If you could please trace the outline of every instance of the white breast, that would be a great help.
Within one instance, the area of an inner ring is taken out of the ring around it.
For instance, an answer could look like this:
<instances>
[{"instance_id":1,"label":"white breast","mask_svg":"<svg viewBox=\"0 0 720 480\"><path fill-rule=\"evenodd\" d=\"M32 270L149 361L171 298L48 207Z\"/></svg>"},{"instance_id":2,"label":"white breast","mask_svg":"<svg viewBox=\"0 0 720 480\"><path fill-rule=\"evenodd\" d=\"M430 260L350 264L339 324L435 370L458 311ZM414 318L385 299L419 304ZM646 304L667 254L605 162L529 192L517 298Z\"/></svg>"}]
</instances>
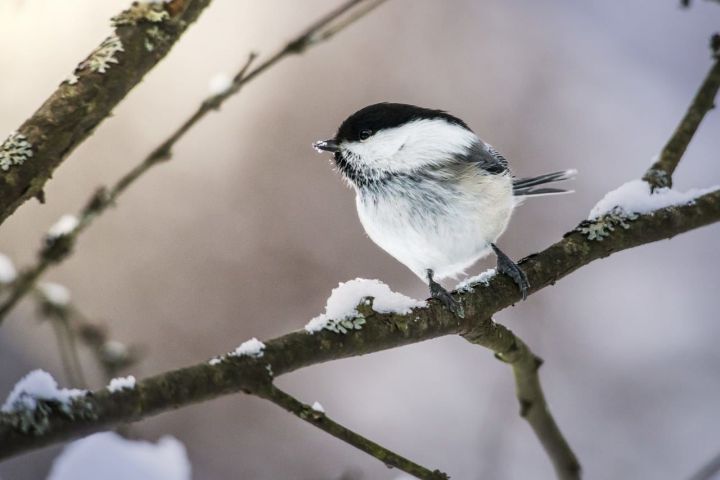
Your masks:
<instances>
[{"instance_id":1,"label":"white breast","mask_svg":"<svg viewBox=\"0 0 720 480\"><path fill-rule=\"evenodd\" d=\"M388 253L409 268L422 279L426 280L427 270L432 269L436 279L456 276L489 252L489 247L505 230L514 206L511 177L507 176L483 175L479 172L466 173L452 180L432 181L403 181L393 182L377 194L369 194L357 189L356 202L360 221L370 238Z\"/></svg>"}]
</instances>

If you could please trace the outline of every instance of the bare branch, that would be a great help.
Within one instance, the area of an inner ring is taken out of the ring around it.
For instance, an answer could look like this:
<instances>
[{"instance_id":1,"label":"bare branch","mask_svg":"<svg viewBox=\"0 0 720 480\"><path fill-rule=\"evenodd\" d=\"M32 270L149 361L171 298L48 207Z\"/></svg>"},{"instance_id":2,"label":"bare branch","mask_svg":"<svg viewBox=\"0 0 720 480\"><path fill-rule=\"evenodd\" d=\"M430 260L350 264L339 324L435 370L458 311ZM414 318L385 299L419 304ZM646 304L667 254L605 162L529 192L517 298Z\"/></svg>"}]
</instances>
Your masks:
<instances>
[{"instance_id":1,"label":"bare branch","mask_svg":"<svg viewBox=\"0 0 720 480\"><path fill-rule=\"evenodd\" d=\"M714 100L720 87L720 56L715 52L716 60L704 80L700 88L692 101L690 106L671 137L664 147L659 157L643 176L643 180L649 183L653 188L672 187L672 176L675 170L706 113L714 107Z\"/></svg>"},{"instance_id":2,"label":"bare branch","mask_svg":"<svg viewBox=\"0 0 720 480\"><path fill-rule=\"evenodd\" d=\"M420 479L435 480L448 480L448 475L437 470L432 471L405 458L366 438L350 430L327 417L325 413L314 410L309 406L302 403L293 397L271 384L267 389L257 395L270 401L335 437L351 445L376 458L385 464L399 469Z\"/></svg>"},{"instance_id":3,"label":"bare branch","mask_svg":"<svg viewBox=\"0 0 720 480\"><path fill-rule=\"evenodd\" d=\"M241 87L290 55L302 53L307 49L329 39L338 32L361 18L386 0L350 0L335 9L314 23L284 47L252 70L249 68L257 55L251 54L243 66L235 76L230 87L223 92L207 97L193 114L187 119L164 141L141 162L120 178L109 190L99 189L88 200L86 205L79 214L79 223L71 232L50 242L46 241L39 253L36 264L23 270L19 277L10 287L10 294L0 302L0 325L11 310L26 294L30 292L38 280L52 265L61 263L69 256L78 236L92 224L95 219L116 202L123 192L154 166L171 157L173 147L192 127L209 113L218 109L230 97L240 91ZM357 4L362 7L353 10Z\"/></svg>"},{"instance_id":4,"label":"bare branch","mask_svg":"<svg viewBox=\"0 0 720 480\"><path fill-rule=\"evenodd\" d=\"M0 177L0 223L28 199L36 196L42 200L42 189L54 170L77 146L83 142L142 78L150 70L162 60L191 23L195 21L212 0L174 0L168 3L137 3L114 18L114 33L75 68L67 80L62 83L33 115L20 126L0 147L0 166L3 171Z\"/></svg>"},{"instance_id":5,"label":"bare branch","mask_svg":"<svg viewBox=\"0 0 720 480\"><path fill-rule=\"evenodd\" d=\"M539 379L538 371L543 362L540 358L533 354L526 344L507 328L488 319L463 335L466 340L493 350L498 359L511 365L515 376L516 392L520 407L520 415L527 420L553 463L558 478L564 480L580 480L580 464L568 443L561 432L549 410Z\"/></svg>"},{"instance_id":6,"label":"bare branch","mask_svg":"<svg viewBox=\"0 0 720 480\"><path fill-rule=\"evenodd\" d=\"M206 363L167 372L138 382L135 389L111 393L104 389L95 392L85 398L81 410L86 414L70 417L58 411L51 412L44 429L23 431L17 428L17 414L0 414L0 459L121 423L131 422L180 407L241 391L258 394L272 382L271 371L277 376L315 364L337 359L366 354L447 335L471 332L494 314L520 300L520 294L513 281L503 275L495 275L486 286L478 284L472 292L457 292L467 312L465 320L457 318L433 300L427 307L415 309L408 315L376 313L363 304L357 307L366 320L362 329L343 335L325 330L311 335L302 330L268 341L261 357L225 357L221 362ZM532 293L552 284L588 263L626 249L663 239L716 222L720 221L720 190L696 198L691 204L660 209L650 214L638 216L628 229L618 229L602 241L591 241L574 229L560 241L537 254L524 259L521 264L529 279Z\"/></svg>"},{"instance_id":7,"label":"bare branch","mask_svg":"<svg viewBox=\"0 0 720 480\"><path fill-rule=\"evenodd\" d=\"M712 458L695 473L689 480L711 480L716 477L716 475L720 470L720 454L718 454Z\"/></svg>"}]
</instances>

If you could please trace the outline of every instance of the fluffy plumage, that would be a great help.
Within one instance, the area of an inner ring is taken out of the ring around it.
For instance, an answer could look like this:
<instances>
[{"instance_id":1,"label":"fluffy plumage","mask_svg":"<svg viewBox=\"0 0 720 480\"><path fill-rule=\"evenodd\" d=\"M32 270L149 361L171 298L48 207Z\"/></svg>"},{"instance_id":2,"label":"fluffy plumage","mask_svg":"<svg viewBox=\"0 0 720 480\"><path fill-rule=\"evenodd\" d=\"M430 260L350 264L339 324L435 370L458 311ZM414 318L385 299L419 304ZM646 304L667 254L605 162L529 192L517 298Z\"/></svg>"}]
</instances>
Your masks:
<instances>
[{"instance_id":1,"label":"fluffy plumage","mask_svg":"<svg viewBox=\"0 0 720 480\"><path fill-rule=\"evenodd\" d=\"M355 113L343 122L334 139L314 144L317 149L335 152L336 166L356 192L356 202L359 218L366 232L373 241L425 281L456 276L491 251L491 246L505 230L518 199L523 196L565 192L558 189L538 188L538 185L568 179L574 171L560 172L527 179L513 180L505 158L475 135L463 121L443 111L401 104L384 103L369 106Z\"/></svg>"}]
</instances>

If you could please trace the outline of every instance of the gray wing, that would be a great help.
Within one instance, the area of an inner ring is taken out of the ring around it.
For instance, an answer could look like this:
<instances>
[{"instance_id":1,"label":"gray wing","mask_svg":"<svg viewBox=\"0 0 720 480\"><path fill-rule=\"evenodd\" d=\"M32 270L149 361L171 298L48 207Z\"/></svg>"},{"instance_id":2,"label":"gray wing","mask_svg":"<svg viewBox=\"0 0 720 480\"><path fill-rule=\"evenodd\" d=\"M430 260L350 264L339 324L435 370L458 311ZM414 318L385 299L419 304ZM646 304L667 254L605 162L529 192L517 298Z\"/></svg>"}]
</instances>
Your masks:
<instances>
[{"instance_id":1,"label":"gray wing","mask_svg":"<svg viewBox=\"0 0 720 480\"><path fill-rule=\"evenodd\" d=\"M497 175L509 172L507 160L491 146L482 142L477 142L468 149L467 153L456 156L457 160L463 163L470 163L475 164L487 173Z\"/></svg>"}]
</instances>

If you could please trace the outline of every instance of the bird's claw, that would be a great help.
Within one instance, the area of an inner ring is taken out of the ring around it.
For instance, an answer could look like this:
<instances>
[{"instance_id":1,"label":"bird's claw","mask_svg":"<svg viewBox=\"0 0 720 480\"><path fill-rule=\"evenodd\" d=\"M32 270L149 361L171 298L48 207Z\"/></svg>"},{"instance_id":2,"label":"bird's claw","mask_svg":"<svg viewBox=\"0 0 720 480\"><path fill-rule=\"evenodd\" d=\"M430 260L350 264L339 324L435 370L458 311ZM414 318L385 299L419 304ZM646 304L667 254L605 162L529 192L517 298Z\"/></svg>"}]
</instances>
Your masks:
<instances>
[{"instance_id":1,"label":"bird's claw","mask_svg":"<svg viewBox=\"0 0 720 480\"><path fill-rule=\"evenodd\" d=\"M438 300L451 312L460 318L464 318L464 308L461 302L457 300L444 288L439 284L434 281L430 283L430 289L431 297Z\"/></svg>"},{"instance_id":2,"label":"bird's claw","mask_svg":"<svg viewBox=\"0 0 720 480\"><path fill-rule=\"evenodd\" d=\"M522 295L522 300L526 300L529 292L530 284L524 271L503 252L498 247L493 244L490 244L497 257L497 271L508 276L513 280L520 290Z\"/></svg>"}]
</instances>

